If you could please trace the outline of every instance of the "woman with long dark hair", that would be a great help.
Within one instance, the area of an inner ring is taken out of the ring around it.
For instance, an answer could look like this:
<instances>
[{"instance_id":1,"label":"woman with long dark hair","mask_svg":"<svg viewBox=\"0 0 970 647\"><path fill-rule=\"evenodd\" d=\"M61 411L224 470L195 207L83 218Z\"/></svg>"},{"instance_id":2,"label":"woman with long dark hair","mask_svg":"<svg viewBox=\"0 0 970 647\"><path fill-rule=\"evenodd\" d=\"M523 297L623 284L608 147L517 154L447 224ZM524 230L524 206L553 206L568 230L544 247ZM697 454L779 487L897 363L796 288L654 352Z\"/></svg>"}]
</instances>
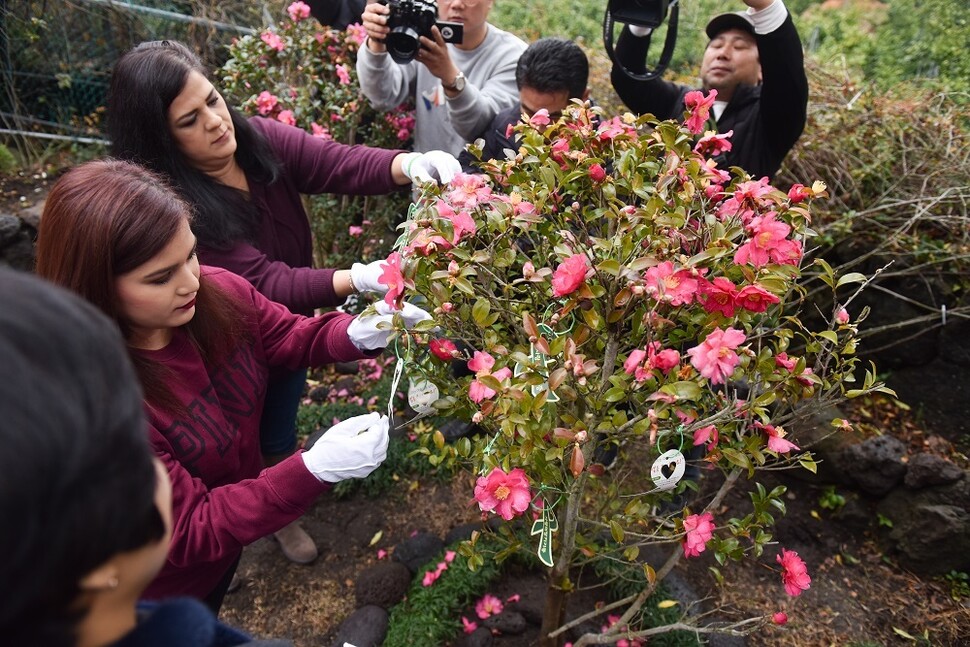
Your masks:
<instances>
[{"instance_id":1,"label":"woman with long dark hair","mask_svg":"<svg viewBox=\"0 0 970 647\"><path fill-rule=\"evenodd\" d=\"M199 240L198 255L205 264L225 268L249 280L263 295L297 313L309 315L316 308L340 305L352 291L387 291L377 280L381 273L379 260L369 264L355 263L350 270L313 269L311 233L301 194L335 193L357 195L390 193L414 181L440 180L446 184L461 167L451 155L437 150L422 154L345 145L316 138L299 129L259 117L247 119L225 102L197 55L175 40L143 43L124 55L114 67L108 99L108 132L113 156L138 163L167 176L195 213L193 229ZM272 465L288 457L296 446L295 421L307 374L303 370L274 372L262 422L261 441L265 464ZM288 559L303 564L313 560L318 555L313 541L296 522L275 535Z\"/></svg>"},{"instance_id":2,"label":"woman with long dark hair","mask_svg":"<svg viewBox=\"0 0 970 647\"><path fill-rule=\"evenodd\" d=\"M329 430L308 451L298 452L265 470L259 447L259 423L271 368L295 369L375 356L387 343L392 327L409 327L430 316L412 305L392 314L379 302L377 314L355 317L337 311L304 318L265 298L242 278L226 270L199 265L189 206L156 174L134 164L111 160L86 163L69 171L53 185L44 208L37 246L37 274L84 297L119 324L144 391L150 443L169 473L174 493L174 534L166 565L145 592L150 599L193 594L218 610L244 546L295 521L332 482L366 476L385 459L388 438L388 419L375 413L349 418Z\"/></svg>"}]
</instances>

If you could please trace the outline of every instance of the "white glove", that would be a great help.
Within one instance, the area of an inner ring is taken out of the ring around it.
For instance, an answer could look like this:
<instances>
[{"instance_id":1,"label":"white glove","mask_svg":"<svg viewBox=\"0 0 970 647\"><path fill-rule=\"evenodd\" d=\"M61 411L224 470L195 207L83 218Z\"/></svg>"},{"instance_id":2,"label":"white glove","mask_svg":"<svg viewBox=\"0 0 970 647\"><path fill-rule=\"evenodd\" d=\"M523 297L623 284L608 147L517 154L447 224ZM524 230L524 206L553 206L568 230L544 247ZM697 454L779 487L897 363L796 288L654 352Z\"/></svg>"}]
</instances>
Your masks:
<instances>
[{"instance_id":1,"label":"white glove","mask_svg":"<svg viewBox=\"0 0 970 647\"><path fill-rule=\"evenodd\" d=\"M446 152L438 150L434 150L426 153L408 153L402 160L402 170L406 177L414 183L420 183L436 181L444 185L449 184L456 174L461 173L461 165L454 156Z\"/></svg>"},{"instance_id":2,"label":"white glove","mask_svg":"<svg viewBox=\"0 0 970 647\"><path fill-rule=\"evenodd\" d=\"M648 35L652 33L652 28L646 26L636 25L630 24L632 25L628 25L630 33L637 37L643 37Z\"/></svg>"},{"instance_id":3,"label":"white glove","mask_svg":"<svg viewBox=\"0 0 970 647\"><path fill-rule=\"evenodd\" d=\"M315 442L311 448L301 454L306 467L318 480L333 483L352 478L363 478L375 470L386 458L389 436L389 421L387 416L372 412L347 419L330 428Z\"/></svg>"},{"instance_id":4,"label":"white glove","mask_svg":"<svg viewBox=\"0 0 970 647\"><path fill-rule=\"evenodd\" d=\"M422 321L432 319L431 315L422 309L407 302L403 304L402 310L396 311L385 302L381 301L374 304L377 314L356 316L347 329L348 337L359 350L373 350L386 347L389 338L393 331L392 322L395 313L400 316L406 328L410 329L416 324Z\"/></svg>"},{"instance_id":5,"label":"white glove","mask_svg":"<svg viewBox=\"0 0 970 647\"><path fill-rule=\"evenodd\" d=\"M382 295L386 293L388 289L387 285L380 283L378 279L383 275L384 271L382 266L387 264L387 260L378 260L367 264L361 263L354 263L351 268L351 281L358 292L374 292Z\"/></svg>"}]
</instances>

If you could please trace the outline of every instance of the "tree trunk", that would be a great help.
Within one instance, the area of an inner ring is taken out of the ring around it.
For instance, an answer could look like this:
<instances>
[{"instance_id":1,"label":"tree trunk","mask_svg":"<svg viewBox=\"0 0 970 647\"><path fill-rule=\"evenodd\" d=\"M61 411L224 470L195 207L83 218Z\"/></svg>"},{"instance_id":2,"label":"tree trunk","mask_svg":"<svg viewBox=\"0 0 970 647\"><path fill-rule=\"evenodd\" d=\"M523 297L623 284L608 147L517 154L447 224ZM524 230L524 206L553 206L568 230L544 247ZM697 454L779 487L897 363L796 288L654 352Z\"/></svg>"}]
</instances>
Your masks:
<instances>
[{"instance_id":1,"label":"tree trunk","mask_svg":"<svg viewBox=\"0 0 970 647\"><path fill-rule=\"evenodd\" d=\"M539 647L559 647L562 643L563 635L550 639L549 634L563 624L565 616L565 605L567 594L562 587L563 575L556 575L557 568L550 574L543 612L539 643Z\"/></svg>"}]
</instances>

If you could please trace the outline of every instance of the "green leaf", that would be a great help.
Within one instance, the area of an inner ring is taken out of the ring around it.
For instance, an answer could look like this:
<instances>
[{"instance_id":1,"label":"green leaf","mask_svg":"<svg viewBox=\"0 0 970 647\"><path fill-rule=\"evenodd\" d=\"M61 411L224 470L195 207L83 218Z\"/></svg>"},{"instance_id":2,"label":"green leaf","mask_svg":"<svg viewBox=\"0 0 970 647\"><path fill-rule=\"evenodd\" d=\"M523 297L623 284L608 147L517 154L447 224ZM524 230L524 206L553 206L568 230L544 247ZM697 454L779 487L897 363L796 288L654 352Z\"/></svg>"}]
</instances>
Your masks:
<instances>
[{"instance_id":1,"label":"green leaf","mask_svg":"<svg viewBox=\"0 0 970 647\"><path fill-rule=\"evenodd\" d=\"M617 521L611 520L609 524L612 537L618 543L622 543L624 539L625 534L623 529Z\"/></svg>"},{"instance_id":2,"label":"green leaf","mask_svg":"<svg viewBox=\"0 0 970 647\"><path fill-rule=\"evenodd\" d=\"M490 310L490 305L488 301L484 299L478 299L475 303L472 309L472 317L476 324L480 326L485 326Z\"/></svg>"},{"instance_id":3,"label":"green leaf","mask_svg":"<svg viewBox=\"0 0 970 647\"><path fill-rule=\"evenodd\" d=\"M696 400L700 398L701 394L701 388L696 382L690 381L678 381L664 386L660 388L661 393L672 395L682 400Z\"/></svg>"},{"instance_id":4,"label":"green leaf","mask_svg":"<svg viewBox=\"0 0 970 647\"><path fill-rule=\"evenodd\" d=\"M848 273L838 279L836 287L840 287L852 283L863 283L868 279L864 274L856 272L851 273Z\"/></svg>"},{"instance_id":5,"label":"green leaf","mask_svg":"<svg viewBox=\"0 0 970 647\"><path fill-rule=\"evenodd\" d=\"M615 387L610 389L605 393L604 398L606 402L617 402L626 399L628 393L626 388Z\"/></svg>"},{"instance_id":6,"label":"green leaf","mask_svg":"<svg viewBox=\"0 0 970 647\"><path fill-rule=\"evenodd\" d=\"M614 259L606 259L597 265L597 270L618 277L621 267L620 263Z\"/></svg>"}]
</instances>

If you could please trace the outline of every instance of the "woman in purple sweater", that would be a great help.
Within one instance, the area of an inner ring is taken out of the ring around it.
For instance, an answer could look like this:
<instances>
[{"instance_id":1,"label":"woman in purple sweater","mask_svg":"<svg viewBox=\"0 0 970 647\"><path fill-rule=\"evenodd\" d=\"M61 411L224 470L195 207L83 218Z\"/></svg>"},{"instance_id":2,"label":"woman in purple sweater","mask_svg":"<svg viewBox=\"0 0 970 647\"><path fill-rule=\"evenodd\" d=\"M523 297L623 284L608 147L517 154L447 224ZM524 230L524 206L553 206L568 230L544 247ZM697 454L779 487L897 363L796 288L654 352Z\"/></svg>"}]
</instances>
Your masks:
<instances>
[{"instance_id":1,"label":"woman in purple sweater","mask_svg":"<svg viewBox=\"0 0 970 647\"><path fill-rule=\"evenodd\" d=\"M173 538L165 565L146 591L148 599L191 594L218 610L244 546L295 521L332 482L366 476L385 459L389 421L376 413L349 418L327 431L313 447L264 469L259 446L259 424L271 367L295 369L374 356L385 346L393 325L409 327L430 316L412 305L393 315L378 307L379 314L355 317L335 311L312 317L297 315L267 299L244 279L224 269L200 266L196 253L196 238L190 227L191 208L158 175L127 161L96 161L72 169L55 183L45 205L37 246L37 274L83 296L116 321L124 337L144 391L150 444L170 475L173 493Z\"/></svg>"},{"instance_id":2,"label":"woman in purple sweater","mask_svg":"<svg viewBox=\"0 0 970 647\"><path fill-rule=\"evenodd\" d=\"M422 154L346 145L313 137L302 130L262 118L247 119L227 104L208 78L200 59L183 45L172 40L143 43L124 55L114 67L108 101L108 132L113 156L139 163L165 175L195 210L193 229L199 240L198 254L203 263L225 268L247 279L261 294L299 314L311 314L315 308L338 306L354 291L387 291L377 280L381 273L378 260L369 264L355 263L350 270L313 269L311 231L300 194L338 193L354 195L387 194L415 181L439 180L446 184L461 167L451 155L437 150ZM270 466L288 457L296 447L295 420L307 373L303 370L273 372L261 428L264 462ZM274 535L286 556L297 563L308 563L317 557L316 545L296 521Z\"/></svg>"}]
</instances>

